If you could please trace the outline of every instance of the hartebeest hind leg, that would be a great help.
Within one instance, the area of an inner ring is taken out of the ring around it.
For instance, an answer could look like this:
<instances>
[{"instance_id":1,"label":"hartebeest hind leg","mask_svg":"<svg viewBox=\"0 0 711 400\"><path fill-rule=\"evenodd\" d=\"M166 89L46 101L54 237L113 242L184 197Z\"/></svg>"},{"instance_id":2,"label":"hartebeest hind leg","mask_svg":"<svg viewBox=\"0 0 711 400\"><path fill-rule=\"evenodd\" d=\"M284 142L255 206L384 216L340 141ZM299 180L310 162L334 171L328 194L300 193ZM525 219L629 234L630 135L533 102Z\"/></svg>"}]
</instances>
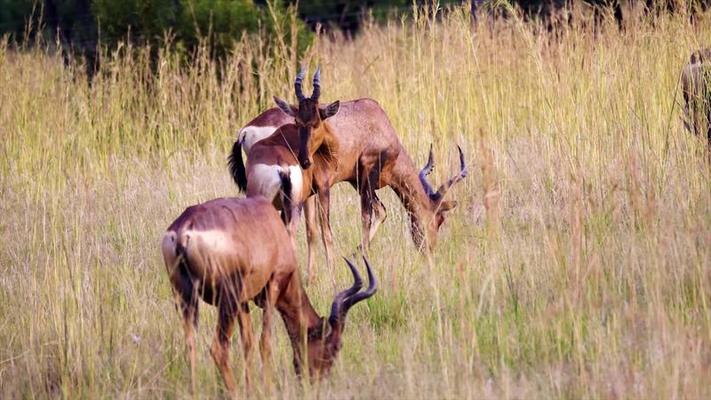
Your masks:
<instances>
[{"instance_id":1,"label":"hartebeest hind leg","mask_svg":"<svg viewBox=\"0 0 711 400\"><path fill-rule=\"evenodd\" d=\"M252 348L254 347L254 337L252 334L252 321L249 316L249 305L245 304L240 304L240 310L237 314L237 320L239 323L239 331L242 338L242 350L244 353L244 384L249 394L252 384L252 376L250 372L252 370L253 366Z\"/></svg>"},{"instance_id":2,"label":"hartebeest hind leg","mask_svg":"<svg viewBox=\"0 0 711 400\"><path fill-rule=\"evenodd\" d=\"M215 337L211 349L211 354L225 382L225 384L231 396L234 398L236 397L236 387L231 367L229 363L229 354L232 334L234 330L235 314L237 313L236 306L233 302L227 301L218 303L218 323Z\"/></svg>"},{"instance_id":3,"label":"hartebeest hind leg","mask_svg":"<svg viewBox=\"0 0 711 400\"><path fill-rule=\"evenodd\" d=\"M195 332L197 328L198 318L198 303L196 294L192 289L189 293L176 293L176 303L183 317L183 322L184 334L186 342L186 355L190 363L191 385L191 393L195 394L196 374L196 369Z\"/></svg>"},{"instance_id":4,"label":"hartebeest hind leg","mask_svg":"<svg viewBox=\"0 0 711 400\"><path fill-rule=\"evenodd\" d=\"M197 328L198 320L198 302L199 300L196 285L188 270L185 260L174 251L175 246L176 236L174 232L169 232L164 236L163 243L163 253L166 263L175 298L175 304L182 316L183 320L183 326L186 343L186 356L190 364L191 388L192 393L195 394L196 374L196 365L195 332Z\"/></svg>"},{"instance_id":5,"label":"hartebeest hind leg","mask_svg":"<svg viewBox=\"0 0 711 400\"><path fill-rule=\"evenodd\" d=\"M253 365L252 359L253 359L252 355L253 341L254 343L248 304L240 304L238 315L238 319L243 348L245 362L244 366L245 386L248 393L251 391L251 376L250 372Z\"/></svg>"}]
</instances>

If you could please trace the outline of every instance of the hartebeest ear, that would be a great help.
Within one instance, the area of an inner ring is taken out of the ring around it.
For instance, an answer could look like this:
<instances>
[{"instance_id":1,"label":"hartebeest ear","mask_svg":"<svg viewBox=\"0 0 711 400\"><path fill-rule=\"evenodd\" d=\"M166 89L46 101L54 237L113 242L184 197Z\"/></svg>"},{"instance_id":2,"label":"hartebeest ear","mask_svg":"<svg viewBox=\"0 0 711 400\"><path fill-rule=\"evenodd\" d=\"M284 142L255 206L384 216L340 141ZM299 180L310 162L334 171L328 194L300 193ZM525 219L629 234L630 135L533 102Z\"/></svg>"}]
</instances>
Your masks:
<instances>
[{"instance_id":1,"label":"hartebeest ear","mask_svg":"<svg viewBox=\"0 0 711 400\"><path fill-rule=\"evenodd\" d=\"M275 96L274 95L274 100L277 106L285 113L290 116L295 117L297 113L297 109L294 107L290 105L285 101Z\"/></svg>"},{"instance_id":2,"label":"hartebeest ear","mask_svg":"<svg viewBox=\"0 0 711 400\"><path fill-rule=\"evenodd\" d=\"M442 201L439 206L437 211L441 213L449 211L455 208L458 204L458 202L453 200L449 200L451 201Z\"/></svg>"},{"instance_id":3,"label":"hartebeest ear","mask_svg":"<svg viewBox=\"0 0 711 400\"><path fill-rule=\"evenodd\" d=\"M339 110L340 106L340 101L335 101L327 106L319 109L320 116L322 120L324 120L337 114Z\"/></svg>"}]
</instances>

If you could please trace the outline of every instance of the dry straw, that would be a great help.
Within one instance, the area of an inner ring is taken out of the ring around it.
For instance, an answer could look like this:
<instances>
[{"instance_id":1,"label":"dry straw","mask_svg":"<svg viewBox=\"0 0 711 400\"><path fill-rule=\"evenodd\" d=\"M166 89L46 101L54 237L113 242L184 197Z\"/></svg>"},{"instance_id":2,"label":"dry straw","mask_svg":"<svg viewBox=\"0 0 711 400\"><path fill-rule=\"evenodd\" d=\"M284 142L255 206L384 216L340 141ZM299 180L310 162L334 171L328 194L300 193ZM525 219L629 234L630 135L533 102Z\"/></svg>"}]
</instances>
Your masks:
<instances>
[{"instance_id":1,"label":"dry straw","mask_svg":"<svg viewBox=\"0 0 711 400\"><path fill-rule=\"evenodd\" d=\"M274 388L256 388L259 398L711 398L711 171L706 145L683 129L679 104L678 74L692 51L711 41L711 16L633 14L621 30L607 13L597 21L588 9L575 5L550 26L531 20L481 18L474 28L465 8L436 14L431 10L381 25L370 23L354 39L321 37L306 53L306 63L322 65L323 101L369 96L381 102L412 158L423 164L431 142L439 163L433 182L456 169L456 142L461 145L471 166L469 178L448 195L460 202L443 228L437 251L426 259L410 244L404 211L390 191L381 194L390 215L374 240L370 258L383 282L377 295L353 313L346 329L344 349L331 377L317 385L300 384L292 372L290 350L283 326L275 326ZM154 64L147 49L125 46L106 54L91 86L75 63L65 67L61 57L36 47L17 51L4 40L0 49L0 398L36 397L99 398L189 397L189 369L183 355L184 342L157 243L164 229L188 204L237 193L224 162L237 128L269 106L273 95L292 97L290 83L296 69L295 44L285 41L272 51L258 38L244 38L224 62L210 61L205 50L188 66L166 48ZM331 195L337 254L350 255L360 239L357 194L347 185L338 185ZM198 344L198 398L216 398L225 392L207 351L215 322L214 310L203 306ZM316 281L306 289L319 310L324 311L333 295L332 274L341 284L349 279L341 268L330 272L320 263ZM242 356L235 350L236 376L241 376ZM299 257L304 263L304 240L299 240Z\"/></svg>"}]
</instances>

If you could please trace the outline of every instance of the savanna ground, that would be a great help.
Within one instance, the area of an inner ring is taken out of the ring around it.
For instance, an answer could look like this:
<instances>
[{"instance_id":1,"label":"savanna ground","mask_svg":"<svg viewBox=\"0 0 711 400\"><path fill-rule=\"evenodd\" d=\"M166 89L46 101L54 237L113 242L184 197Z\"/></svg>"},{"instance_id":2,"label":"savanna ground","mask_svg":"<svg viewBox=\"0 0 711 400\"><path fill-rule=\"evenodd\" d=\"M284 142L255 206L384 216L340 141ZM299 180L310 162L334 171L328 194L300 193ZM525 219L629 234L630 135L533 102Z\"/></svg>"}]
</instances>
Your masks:
<instances>
[{"instance_id":1,"label":"savanna ground","mask_svg":"<svg viewBox=\"0 0 711 400\"><path fill-rule=\"evenodd\" d=\"M258 397L367 398L711 398L711 170L705 145L682 128L678 75L692 50L711 43L711 15L701 15L694 25L684 15L631 19L623 32L608 18L595 29L587 15L576 9L574 24L549 30L517 18L494 22L483 20L472 30L467 13L457 11L434 20L427 15L367 28L354 39L318 39L304 57L307 63L322 65L323 101L369 97L376 98L388 113L408 152L421 164L432 141L438 165L435 184L456 170L456 143L463 145L471 176L449 193L459 204L441 231L439 247L429 258L418 253L410 241L405 212L389 190L381 191L390 216L376 237L370 256L381 282L378 295L350 312L343 349L331 377L318 385L300 384L292 369L291 352L281 321L275 325L274 392L257 385ZM191 67L182 66L167 52L162 53L154 75L142 49L115 52L107 57L91 87L78 68L64 67L61 57L36 49L17 51L0 46L0 398L40 397L97 398L189 397L189 371L183 353L184 340L158 245L163 230L188 204L237 193L225 167L236 129L270 105L272 95L293 97L291 82L298 62L288 42L272 57L261 51L258 43L244 40L223 67L204 58ZM338 186L332 198L337 254L351 255L361 235L357 195L348 185ZM198 347L198 398L224 396L223 384L208 352L215 324L214 308L202 305ZM333 271L320 264L316 281L306 289L320 311L326 314L334 291L350 281L340 260ZM235 336L232 360L240 380L244 361ZM300 233L299 258L305 264L305 243Z\"/></svg>"}]
</instances>

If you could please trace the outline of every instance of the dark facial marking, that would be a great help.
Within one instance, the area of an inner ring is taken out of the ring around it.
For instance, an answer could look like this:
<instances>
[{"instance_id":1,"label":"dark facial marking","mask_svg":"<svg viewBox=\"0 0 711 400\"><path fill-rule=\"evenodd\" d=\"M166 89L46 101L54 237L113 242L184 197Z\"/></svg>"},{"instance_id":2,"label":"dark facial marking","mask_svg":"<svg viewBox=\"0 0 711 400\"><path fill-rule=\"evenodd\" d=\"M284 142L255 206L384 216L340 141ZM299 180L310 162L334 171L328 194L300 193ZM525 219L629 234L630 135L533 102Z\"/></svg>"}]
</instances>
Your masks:
<instances>
[{"instance_id":1,"label":"dark facial marking","mask_svg":"<svg viewBox=\"0 0 711 400\"><path fill-rule=\"evenodd\" d=\"M318 110L318 106L317 102L310 99L305 99L299 103L298 111L296 116L297 124L300 125L312 128L317 126L320 121L320 116Z\"/></svg>"}]
</instances>

